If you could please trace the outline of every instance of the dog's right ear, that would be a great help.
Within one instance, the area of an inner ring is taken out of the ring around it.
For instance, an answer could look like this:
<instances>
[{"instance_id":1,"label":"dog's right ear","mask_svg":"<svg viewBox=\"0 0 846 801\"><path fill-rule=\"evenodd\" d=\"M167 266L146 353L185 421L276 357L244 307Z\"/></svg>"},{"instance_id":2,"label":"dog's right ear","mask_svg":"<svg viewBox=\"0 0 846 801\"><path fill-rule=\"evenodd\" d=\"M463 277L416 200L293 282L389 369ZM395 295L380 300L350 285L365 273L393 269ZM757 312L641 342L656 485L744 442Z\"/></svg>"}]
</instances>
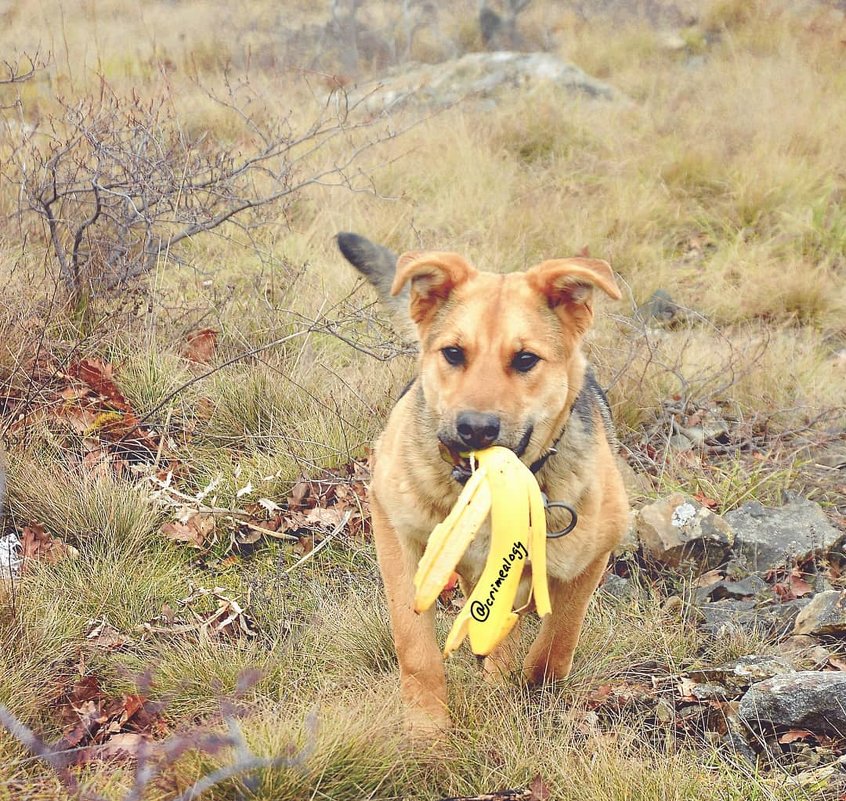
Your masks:
<instances>
[{"instance_id":1,"label":"dog's right ear","mask_svg":"<svg viewBox=\"0 0 846 801\"><path fill-rule=\"evenodd\" d=\"M402 254L397 261L396 273L391 289L391 294L395 296L400 293L405 285L410 282L410 314L413 321L419 326L424 325L431 317L439 306L455 288L477 274L477 270L458 254L450 252L423 252L413 251Z\"/></svg>"}]
</instances>

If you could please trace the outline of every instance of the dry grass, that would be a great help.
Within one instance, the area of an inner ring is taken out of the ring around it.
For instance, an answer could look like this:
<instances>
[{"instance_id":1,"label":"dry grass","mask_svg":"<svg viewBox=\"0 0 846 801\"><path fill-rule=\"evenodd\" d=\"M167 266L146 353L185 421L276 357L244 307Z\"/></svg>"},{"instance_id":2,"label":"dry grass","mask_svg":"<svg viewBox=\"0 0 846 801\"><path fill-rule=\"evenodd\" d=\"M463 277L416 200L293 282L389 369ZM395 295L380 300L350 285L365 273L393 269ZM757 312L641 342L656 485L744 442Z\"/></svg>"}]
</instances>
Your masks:
<instances>
[{"instance_id":1,"label":"dry grass","mask_svg":"<svg viewBox=\"0 0 846 801\"><path fill-rule=\"evenodd\" d=\"M646 492L701 491L728 509L751 497L775 502L784 488L807 488L801 455L787 435L833 409L820 426L841 426L846 375L835 356L846 344L846 174L846 96L839 29L824 16L800 17L758 3L714 2L674 49L649 27L588 20L538 1L524 20L527 42L548 46L626 92L633 103L596 104L547 89L504 96L493 110L469 105L437 114L367 154L359 164L374 193L310 188L287 210L287 219L252 231L229 226L164 258L147 284L119 301L100 299L88 310L65 313L44 275L51 254L40 227L13 224L16 198L0 192L0 273L7 289L0 307L0 390L39 398L28 379L29 359L40 345L61 360L78 351L112 361L120 388L140 415L153 410L182 463L179 489L194 494L218 478L217 503L230 507L267 497L282 501L297 477L361 458L414 365L406 354L380 362L362 353L389 340L371 299L334 249L334 232L354 229L399 251L428 246L459 250L483 268L504 271L587 248L612 262L627 290L622 305L602 304L589 347L610 392L624 442L631 447L666 424L665 402L678 394L699 405L731 409L733 425L764 428L773 439L768 461L667 459ZM542 691L485 685L473 660L462 653L448 663L457 729L438 752L409 747L401 735L394 660L372 546L339 540L307 564L285 573L297 558L284 543L224 562L225 541L203 562L163 538L158 529L168 515L135 477L89 476L79 462L80 440L45 422L10 435L10 524L38 521L81 549L79 560L37 569L14 587L0 586L0 701L51 736L60 730L52 710L59 691L82 669L99 675L110 693L128 692L136 675L149 667L172 725L216 719L217 701L249 666L264 672L247 701L244 731L258 753L269 754L303 742L306 713L315 710L320 727L303 770L264 772L246 797L260 799L434 798L524 784L539 772L559 799L804 799L815 796L759 775L730 755L668 738L636 715L584 731L577 714L598 685L627 680L643 665L667 674L767 648L756 636L710 641L685 617L665 613L659 594L645 591L631 601L596 600L570 681ZM293 112L294 125L310 119L324 89L324 77L311 72L304 83L283 65L299 51L283 34L290 14L305 26L326 22L328 4L246 2L224 9L197 2L67 4L51 0L7 9L0 38L5 54L40 47L53 53L52 66L21 88L22 115L0 138L0 163L19 126L99 87L168 99L184 130L231 142L238 126L201 88L220 85L223 67L249 75L269 117ZM192 583L248 598L258 637L243 641L139 636L139 627L187 595ZM53 779L0 733L0 798L57 798ZM468 1L441 11L439 39L429 26L415 42L413 56L427 60L481 45ZM207 369L182 357L187 332L204 326L220 331L216 364L294 333L294 337L172 393ZM688 321L675 328L648 328L632 314L659 287L690 311ZM168 799L216 762L191 753L148 798ZM100 652L85 639L89 619L105 619L135 641L124 651ZM109 798L120 798L130 780L127 767L91 768L85 780ZM403 40L394 7L374 7L367 23ZM233 781L209 796L235 799L244 786ZM329 319L358 349L321 329Z\"/></svg>"}]
</instances>

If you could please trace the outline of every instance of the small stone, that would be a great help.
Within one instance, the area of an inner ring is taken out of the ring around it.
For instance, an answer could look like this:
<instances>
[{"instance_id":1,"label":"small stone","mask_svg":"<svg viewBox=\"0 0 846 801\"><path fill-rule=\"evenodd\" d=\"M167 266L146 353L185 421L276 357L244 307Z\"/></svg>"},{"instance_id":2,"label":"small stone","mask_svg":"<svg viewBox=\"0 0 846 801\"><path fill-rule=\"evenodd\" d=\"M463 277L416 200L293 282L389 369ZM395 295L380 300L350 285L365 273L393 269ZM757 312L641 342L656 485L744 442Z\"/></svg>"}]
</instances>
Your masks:
<instances>
[{"instance_id":1,"label":"small stone","mask_svg":"<svg viewBox=\"0 0 846 801\"><path fill-rule=\"evenodd\" d=\"M773 677L753 685L740 701L739 716L751 729L758 731L773 727L805 728L813 731L841 737L846 736L846 672L799 671Z\"/></svg>"},{"instance_id":2,"label":"small stone","mask_svg":"<svg viewBox=\"0 0 846 801\"><path fill-rule=\"evenodd\" d=\"M660 325L668 325L684 317L683 309L674 301L667 291L659 289L654 291L648 300L637 308L636 316L648 323Z\"/></svg>"},{"instance_id":3,"label":"small stone","mask_svg":"<svg viewBox=\"0 0 846 801\"><path fill-rule=\"evenodd\" d=\"M682 51L687 48L687 42L680 34L674 31L663 31L657 37L657 42L661 48L673 52Z\"/></svg>"},{"instance_id":4,"label":"small stone","mask_svg":"<svg viewBox=\"0 0 846 801\"><path fill-rule=\"evenodd\" d=\"M665 698L661 697L658 701L655 708L655 716L658 721L665 724L671 723L675 718L676 713L675 706Z\"/></svg>"},{"instance_id":5,"label":"small stone","mask_svg":"<svg viewBox=\"0 0 846 801\"><path fill-rule=\"evenodd\" d=\"M711 417L703 423L702 429L705 441L719 441L728 435L730 429L728 423L721 418L715 417Z\"/></svg>"},{"instance_id":6,"label":"small stone","mask_svg":"<svg viewBox=\"0 0 846 801\"><path fill-rule=\"evenodd\" d=\"M668 446L673 450L679 452L687 452L694 449L694 442L689 437L684 434L675 434L668 440Z\"/></svg>"},{"instance_id":7,"label":"small stone","mask_svg":"<svg viewBox=\"0 0 846 801\"><path fill-rule=\"evenodd\" d=\"M818 641L808 635L792 635L781 642L778 647L780 651L791 654L804 652L818 645Z\"/></svg>"},{"instance_id":8,"label":"small stone","mask_svg":"<svg viewBox=\"0 0 846 801\"><path fill-rule=\"evenodd\" d=\"M846 590L842 591L830 590L816 595L797 617L793 633L819 636L846 635Z\"/></svg>"},{"instance_id":9,"label":"small stone","mask_svg":"<svg viewBox=\"0 0 846 801\"><path fill-rule=\"evenodd\" d=\"M824 556L843 546L846 536L831 525L821 507L816 503L803 499L798 499L778 508L765 507L757 501L748 502L737 509L726 513L725 520L735 533L734 551L750 570L764 572L795 562L801 562L815 555Z\"/></svg>"},{"instance_id":10,"label":"small stone","mask_svg":"<svg viewBox=\"0 0 846 801\"><path fill-rule=\"evenodd\" d=\"M689 673L690 677L695 681L709 684L718 683L734 695L738 695L757 682L779 675L795 672L793 666L785 659L777 656L763 655L747 655L736 660L722 665L700 669Z\"/></svg>"},{"instance_id":11,"label":"small stone","mask_svg":"<svg viewBox=\"0 0 846 801\"><path fill-rule=\"evenodd\" d=\"M620 601L629 600L636 595L636 588L630 580L612 573L608 573L599 589L599 594Z\"/></svg>"},{"instance_id":12,"label":"small stone","mask_svg":"<svg viewBox=\"0 0 846 801\"><path fill-rule=\"evenodd\" d=\"M686 427L679 426L679 433L685 437L696 447L702 447L705 443L704 429L700 426Z\"/></svg>"},{"instance_id":13,"label":"small stone","mask_svg":"<svg viewBox=\"0 0 846 801\"><path fill-rule=\"evenodd\" d=\"M656 562L678 569L685 563L691 563L703 570L711 570L723 562L733 542L733 533L724 520L699 503L680 494L675 494L665 499L643 507L638 514L635 523L637 534L646 556Z\"/></svg>"},{"instance_id":14,"label":"small stone","mask_svg":"<svg viewBox=\"0 0 846 801\"><path fill-rule=\"evenodd\" d=\"M698 701L724 701L730 699L737 694L732 692L727 687L721 684L713 683L699 683L691 688L691 693Z\"/></svg>"}]
</instances>

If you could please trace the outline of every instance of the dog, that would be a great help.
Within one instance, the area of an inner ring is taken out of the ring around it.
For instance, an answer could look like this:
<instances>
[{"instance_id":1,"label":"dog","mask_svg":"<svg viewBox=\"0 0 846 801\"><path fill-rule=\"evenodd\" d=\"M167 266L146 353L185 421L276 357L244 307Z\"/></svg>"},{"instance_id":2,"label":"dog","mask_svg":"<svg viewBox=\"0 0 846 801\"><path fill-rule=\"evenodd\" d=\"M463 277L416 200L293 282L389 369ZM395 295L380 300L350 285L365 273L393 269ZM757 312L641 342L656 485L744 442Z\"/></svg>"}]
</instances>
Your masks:
<instances>
[{"instance_id":1,"label":"dog","mask_svg":"<svg viewBox=\"0 0 846 801\"><path fill-rule=\"evenodd\" d=\"M424 614L415 614L413 576L432 529L448 515L469 475L469 464L461 454L495 445L510 448L531 469L549 500L565 502L577 512L577 526L566 536L548 540L547 565L552 614L545 617L522 665L523 676L531 685L568 676L590 597L601 579L610 555L627 530L629 503L616 460L616 442L609 405L581 349L582 340L592 323L595 289L619 300L621 296L610 267L604 260L581 257L544 261L526 271L500 274L479 271L458 253L411 251L397 257L388 249L353 233L340 233L336 239L343 256L367 278L404 330L414 332L419 343L419 371L394 407L374 447L369 497L375 544L389 608L407 724L413 732L434 733L451 727L443 659L435 637L434 607ZM486 562L490 531L486 523L458 565L461 589L469 596ZM485 672L494 677L514 671L517 627L485 661ZM548 530L563 529L570 520L567 511L548 508ZM527 602L531 576L528 564L517 597L517 607Z\"/></svg>"}]
</instances>

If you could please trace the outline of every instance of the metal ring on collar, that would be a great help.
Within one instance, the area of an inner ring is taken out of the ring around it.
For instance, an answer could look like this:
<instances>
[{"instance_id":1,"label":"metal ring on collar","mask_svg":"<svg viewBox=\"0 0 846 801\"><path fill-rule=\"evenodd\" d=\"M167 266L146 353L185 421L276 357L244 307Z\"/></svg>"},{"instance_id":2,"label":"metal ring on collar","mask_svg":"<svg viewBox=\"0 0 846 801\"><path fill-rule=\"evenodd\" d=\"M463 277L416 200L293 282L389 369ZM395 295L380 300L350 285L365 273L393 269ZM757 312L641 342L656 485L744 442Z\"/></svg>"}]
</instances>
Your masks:
<instances>
[{"instance_id":1,"label":"metal ring on collar","mask_svg":"<svg viewBox=\"0 0 846 801\"><path fill-rule=\"evenodd\" d=\"M549 501L547 497L543 494L544 505L547 510L558 508L562 508L568 511L571 516L571 520L565 528L557 531L548 531L546 536L550 539L560 538L572 532L578 523L578 516L574 508L565 502L559 501Z\"/></svg>"}]
</instances>

